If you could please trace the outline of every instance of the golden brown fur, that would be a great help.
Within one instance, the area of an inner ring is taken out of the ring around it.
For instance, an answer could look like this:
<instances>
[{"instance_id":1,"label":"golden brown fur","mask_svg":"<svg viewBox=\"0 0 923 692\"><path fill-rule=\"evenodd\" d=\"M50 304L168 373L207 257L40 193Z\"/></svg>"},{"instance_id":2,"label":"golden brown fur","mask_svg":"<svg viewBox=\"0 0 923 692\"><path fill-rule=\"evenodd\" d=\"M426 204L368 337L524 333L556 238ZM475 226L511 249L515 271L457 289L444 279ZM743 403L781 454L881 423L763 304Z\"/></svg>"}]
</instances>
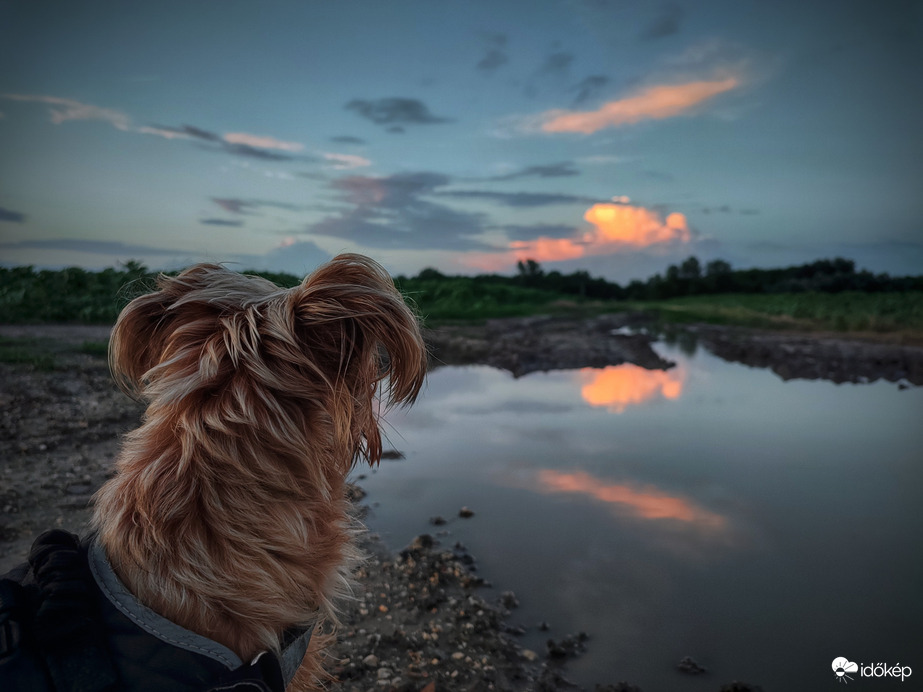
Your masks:
<instances>
[{"instance_id":1,"label":"golden brown fur","mask_svg":"<svg viewBox=\"0 0 923 692\"><path fill-rule=\"evenodd\" d=\"M247 661L263 649L278 649L278 636L287 627L319 621L336 623L335 600L348 590L349 574L357 556L351 542L356 530L344 495L345 477L359 456L374 464L381 458L381 442L375 394L383 385L386 405L414 402L425 374L425 351L418 324L383 268L369 258L345 253L319 268L294 289L282 289L263 279L241 275L216 265L197 264L175 277L160 276L157 292L134 299L122 312L111 336L110 366L121 388L149 404L141 427L127 435L112 478L97 494L94 522L115 571L140 601L178 624L225 644ZM319 628L291 689L310 689L319 670L323 636Z\"/></svg>"}]
</instances>

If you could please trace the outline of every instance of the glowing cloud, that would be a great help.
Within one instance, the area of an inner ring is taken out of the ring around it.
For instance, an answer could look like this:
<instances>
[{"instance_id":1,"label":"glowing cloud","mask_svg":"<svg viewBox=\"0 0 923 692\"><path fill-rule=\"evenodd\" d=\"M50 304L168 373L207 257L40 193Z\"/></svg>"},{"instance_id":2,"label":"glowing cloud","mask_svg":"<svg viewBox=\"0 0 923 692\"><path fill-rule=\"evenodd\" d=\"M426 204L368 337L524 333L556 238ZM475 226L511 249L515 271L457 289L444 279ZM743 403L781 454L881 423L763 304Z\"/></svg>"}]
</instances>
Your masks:
<instances>
[{"instance_id":1,"label":"glowing cloud","mask_svg":"<svg viewBox=\"0 0 923 692\"><path fill-rule=\"evenodd\" d=\"M623 99L607 102L595 111L570 111L559 109L547 111L540 116L541 130L548 133L573 132L591 134L603 129L636 123L645 120L658 120L683 115L705 101L739 86L741 81L734 76L712 81L697 81L684 84L649 86Z\"/></svg>"},{"instance_id":2,"label":"glowing cloud","mask_svg":"<svg viewBox=\"0 0 923 692\"><path fill-rule=\"evenodd\" d=\"M684 214L675 212L663 217L660 212L640 206L627 204L628 197L614 197L618 204L596 203L584 213L584 218L594 228L572 238L554 238L543 236L534 239L509 242L507 251L498 253L473 253L463 259L463 263L484 271L499 271L514 264L517 260L533 259L539 262L561 261L586 256L610 254L624 250L671 243L685 243L691 241L691 232Z\"/></svg>"},{"instance_id":3,"label":"glowing cloud","mask_svg":"<svg viewBox=\"0 0 923 692\"><path fill-rule=\"evenodd\" d=\"M726 518L709 511L682 497L670 495L652 487L637 488L626 484L607 484L603 480L585 472L567 473L549 469L542 469L537 472L537 487L540 492L580 494L611 505L619 511L641 519L656 520L674 520L693 525L699 528L714 529L725 528Z\"/></svg>"},{"instance_id":4,"label":"glowing cloud","mask_svg":"<svg viewBox=\"0 0 923 692\"><path fill-rule=\"evenodd\" d=\"M591 241L597 244L619 243L640 247L676 241L688 242L691 236L685 216L680 213L671 213L664 220L657 211L641 207L624 204L594 204L584 215L584 219L596 227L596 232L591 234Z\"/></svg>"},{"instance_id":5,"label":"glowing cloud","mask_svg":"<svg viewBox=\"0 0 923 692\"><path fill-rule=\"evenodd\" d=\"M301 143L281 141L269 136L265 136L253 135L245 133L226 133L222 139L231 144L236 144L263 149L275 149L292 152L302 151L305 147Z\"/></svg>"},{"instance_id":6,"label":"glowing cloud","mask_svg":"<svg viewBox=\"0 0 923 692\"><path fill-rule=\"evenodd\" d=\"M632 364L616 365L601 370L588 368L580 371L580 378L584 383L580 395L588 404L598 407L604 407L615 413L621 413L628 407L649 401L659 396L668 399L677 399L681 395L686 373L678 367L668 371L656 370L648 370Z\"/></svg>"}]
</instances>

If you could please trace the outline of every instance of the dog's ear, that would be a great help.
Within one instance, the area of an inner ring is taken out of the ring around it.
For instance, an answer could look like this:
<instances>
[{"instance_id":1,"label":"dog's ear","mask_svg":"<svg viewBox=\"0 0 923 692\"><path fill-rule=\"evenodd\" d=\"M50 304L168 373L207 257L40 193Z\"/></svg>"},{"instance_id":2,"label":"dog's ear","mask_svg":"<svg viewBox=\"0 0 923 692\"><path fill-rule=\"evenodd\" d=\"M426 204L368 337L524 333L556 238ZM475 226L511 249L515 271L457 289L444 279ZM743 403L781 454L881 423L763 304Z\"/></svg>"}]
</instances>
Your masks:
<instances>
[{"instance_id":1,"label":"dog's ear","mask_svg":"<svg viewBox=\"0 0 923 692\"><path fill-rule=\"evenodd\" d=\"M380 460L382 448L374 395L383 383L384 405L409 404L415 400L424 380L426 368L426 351L417 318L395 287L391 278L381 265L367 257L355 254L342 254L319 268L289 294L296 327L314 362L330 385L338 402L331 413L338 436L345 436L356 452L373 464Z\"/></svg>"},{"instance_id":2,"label":"dog's ear","mask_svg":"<svg viewBox=\"0 0 923 692\"><path fill-rule=\"evenodd\" d=\"M134 299L122 310L110 337L109 362L114 379L121 389L134 398L140 398L144 376L163 360L172 340L176 341L175 328L182 322L184 336L194 339L196 330L203 339L213 332L214 320L225 310L246 300L281 291L278 287L258 277L247 277L244 284L240 275L219 265L202 263L194 265L174 277L162 274L157 279L155 291Z\"/></svg>"}]
</instances>

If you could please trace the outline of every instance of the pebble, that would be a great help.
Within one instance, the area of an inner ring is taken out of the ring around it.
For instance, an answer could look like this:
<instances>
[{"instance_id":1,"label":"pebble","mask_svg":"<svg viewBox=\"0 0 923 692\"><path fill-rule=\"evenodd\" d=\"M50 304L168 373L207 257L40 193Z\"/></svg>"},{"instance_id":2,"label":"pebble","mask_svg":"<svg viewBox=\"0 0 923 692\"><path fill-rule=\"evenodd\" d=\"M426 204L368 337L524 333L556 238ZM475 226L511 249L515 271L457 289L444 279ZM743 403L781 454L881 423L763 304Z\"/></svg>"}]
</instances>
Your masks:
<instances>
[{"instance_id":1,"label":"pebble","mask_svg":"<svg viewBox=\"0 0 923 692\"><path fill-rule=\"evenodd\" d=\"M469 518L475 515L474 511L465 506L463 506L459 511L459 517L464 518Z\"/></svg>"},{"instance_id":2,"label":"pebble","mask_svg":"<svg viewBox=\"0 0 923 692\"><path fill-rule=\"evenodd\" d=\"M378 657L373 654L368 654L362 661L363 664L369 667L374 667L378 666L379 662Z\"/></svg>"},{"instance_id":3,"label":"pebble","mask_svg":"<svg viewBox=\"0 0 923 692\"><path fill-rule=\"evenodd\" d=\"M684 656L677 665L677 669L685 673L692 675L697 675L706 673L707 669L700 665L690 656Z\"/></svg>"}]
</instances>

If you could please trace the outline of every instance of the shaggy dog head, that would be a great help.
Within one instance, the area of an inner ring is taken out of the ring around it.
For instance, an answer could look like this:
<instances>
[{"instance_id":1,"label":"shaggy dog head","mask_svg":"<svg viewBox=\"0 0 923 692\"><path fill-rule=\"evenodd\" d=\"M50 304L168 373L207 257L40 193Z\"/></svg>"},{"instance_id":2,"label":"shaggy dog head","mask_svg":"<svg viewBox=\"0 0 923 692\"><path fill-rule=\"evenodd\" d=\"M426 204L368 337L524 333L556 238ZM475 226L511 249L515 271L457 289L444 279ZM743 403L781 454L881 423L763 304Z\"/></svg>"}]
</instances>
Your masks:
<instances>
[{"instance_id":1,"label":"shaggy dog head","mask_svg":"<svg viewBox=\"0 0 923 692\"><path fill-rule=\"evenodd\" d=\"M278 646L278 634L286 627L334 615L333 600L343 588L353 554L350 543L354 528L344 496L345 477L358 458L376 464L382 453L378 393L386 405L413 402L424 380L426 355L418 324L382 267L364 256L338 255L291 290L211 264L195 265L175 277L160 276L156 292L135 299L122 312L111 336L110 365L119 386L148 405L141 427L126 436L114 477L99 491L94 522L114 569L143 603L189 629L221 641L243 656Z\"/></svg>"}]
</instances>

